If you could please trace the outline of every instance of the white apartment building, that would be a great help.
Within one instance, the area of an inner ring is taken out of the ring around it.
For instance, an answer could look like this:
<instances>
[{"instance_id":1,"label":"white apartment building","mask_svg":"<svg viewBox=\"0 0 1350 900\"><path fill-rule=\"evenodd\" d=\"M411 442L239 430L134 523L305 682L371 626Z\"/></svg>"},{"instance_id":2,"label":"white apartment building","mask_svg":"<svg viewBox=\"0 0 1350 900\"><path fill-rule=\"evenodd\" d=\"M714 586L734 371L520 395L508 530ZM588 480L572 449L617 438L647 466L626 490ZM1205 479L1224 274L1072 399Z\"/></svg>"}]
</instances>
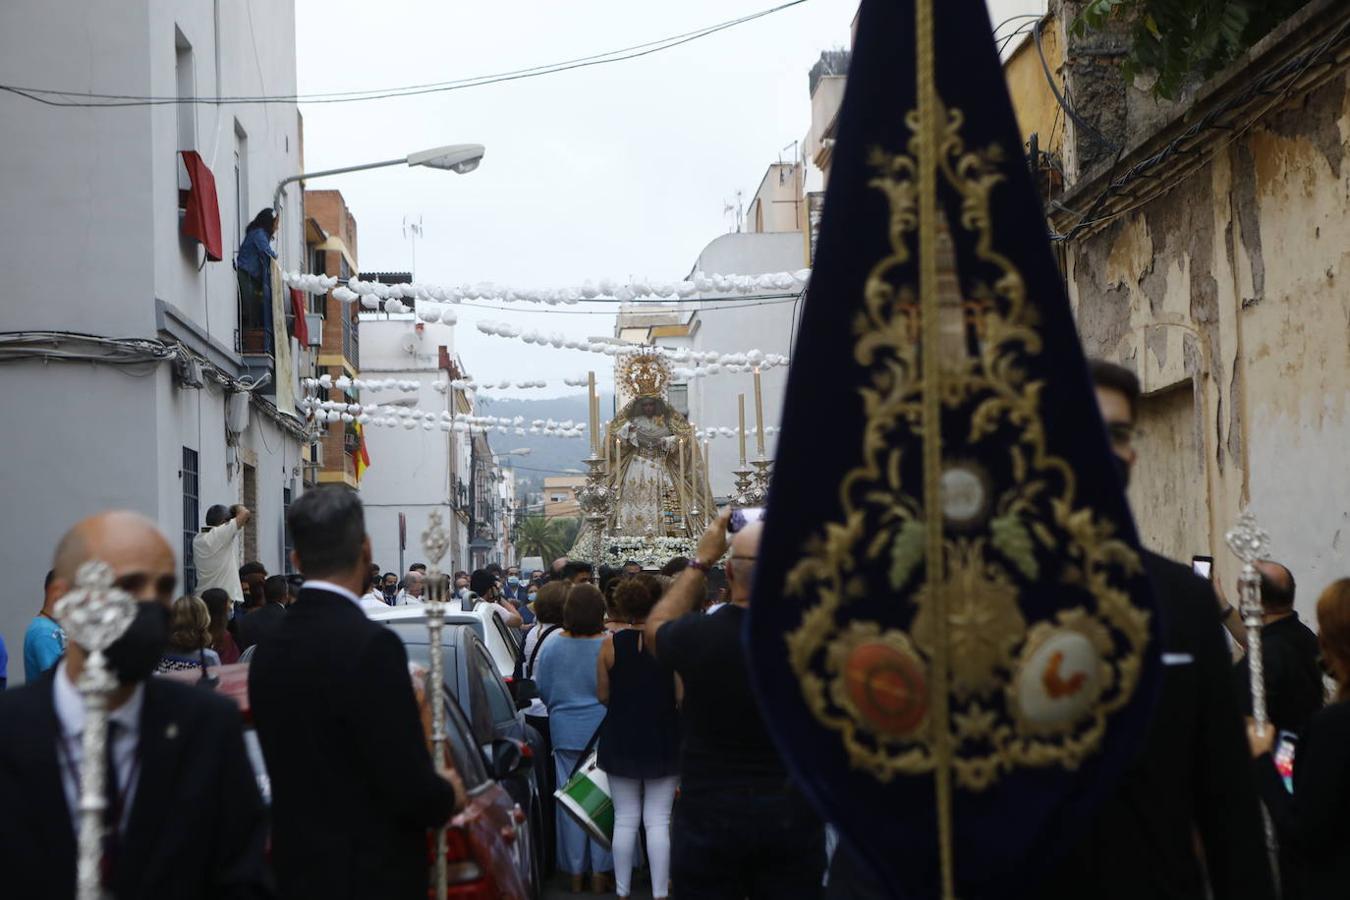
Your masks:
<instances>
[{"instance_id":1,"label":"white apartment building","mask_svg":"<svg viewBox=\"0 0 1350 900\"><path fill-rule=\"evenodd\" d=\"M0 630L10 650L9 678L20 681L23 631L42 603L42 582L58 539L77 519L104 508L131 508L156 519L180 555L180 589L196 577L183 553L211 503L245 503L255 510L239 558L259 559L271 572L285 571L284 507L303 488L302 431L291 411L298 366L308 364L282 324L276 356L241 354L239 303L232 261L247 221L271 202L277 182L303 170L301 120L295 105L179 103L109 107L51 106L7 92L0 96L0 233L0 267L7 273L0 288L0 416L10 424L2 491L13 517L0 544L0 563L11 585L0 600ZM39 89L189 100L219 96L292 95L296 91L295 16L291 0L262 4L149 0L94 4L71 0L8 0L0 5L0 81ZM195 209L211 214L201 184L192 192L181 151L193 151L214 177L221 260L208 262L203 245L183 232ZM300 188L292 186L277 243L289 268L302 265ZM69 94L40 94L54 103L101 102Z\"/></svg>"},{"instance_id":2,"label":"white apartment building","mask_svg":"<svg viewBox=\"0 0 1350 900\"><path fill-rule=\"evenodd\" d=\"M372 465L364 472L359 489L365 509L374 560L385 571L405 572L411 563L427 561L421 537L431 512L439 509L443 524L450 530L450 548L440 565L448 571L467 567L469 534L467 475L463 460L469 441L465 433L442 430L439 417L465 395L452 389L438 391L435 386L460 377L454 355L454 327L440 323L421 323L409 314L363 313L360 318L361 370L363 378L418 381L417 393L362 391L360 403L407 407L436 414L437 420L428 431L419 424L412 428L366 427L365 438Z\"/></svg>"}]
</instances>

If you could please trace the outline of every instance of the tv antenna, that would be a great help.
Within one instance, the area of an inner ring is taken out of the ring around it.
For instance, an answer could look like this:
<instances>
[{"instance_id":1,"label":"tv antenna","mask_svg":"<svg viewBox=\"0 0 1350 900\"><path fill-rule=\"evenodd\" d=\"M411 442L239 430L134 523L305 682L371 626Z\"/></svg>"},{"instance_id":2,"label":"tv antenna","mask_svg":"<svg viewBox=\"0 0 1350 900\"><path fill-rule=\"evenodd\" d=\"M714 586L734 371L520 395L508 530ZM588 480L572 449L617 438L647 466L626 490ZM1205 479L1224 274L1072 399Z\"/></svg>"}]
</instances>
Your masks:
<instances>
[{"instance_id":1,"label":"tv antenna","mask_svg":"<svg viewBox=\"0 0 1350 900\"><path fill-rule=\"evenodd\" d=\"M735 213L733 231L737 233L742 232L743 222L742 191L738 189L735 193L736 197L735 205L725 200L723 213L724 217L733 212Z\"/></svg>"},{"instance_id":2,"label":"tv antenna","mask_svg":"<svg viewBox=\"0 0 1350 900\"><path fill-rule=\"evenodd\" d=\"M410 222L408 216L403 216L403 235L405 239L410 239L412 243L412 255L411 274L415 282L416 278L416 257L415 252L416 240L424 236L422 215L418 215L416 222Z\"/></svg>"}]
</instances>

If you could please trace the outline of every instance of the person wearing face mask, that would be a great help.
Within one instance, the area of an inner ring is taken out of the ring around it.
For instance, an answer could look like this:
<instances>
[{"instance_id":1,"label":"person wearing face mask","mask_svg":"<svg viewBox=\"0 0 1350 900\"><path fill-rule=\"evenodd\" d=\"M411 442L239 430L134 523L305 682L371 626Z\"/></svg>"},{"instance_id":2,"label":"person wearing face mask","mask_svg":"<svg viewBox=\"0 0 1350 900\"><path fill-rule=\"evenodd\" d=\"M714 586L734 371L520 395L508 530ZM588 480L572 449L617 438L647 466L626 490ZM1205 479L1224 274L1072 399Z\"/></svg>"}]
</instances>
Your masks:
<instances>
[{"instance_id":1,"label":"person wearing face mask","mask_svg":"<svg viewBox=\"0 0 1350 900\"><path fill-rule=\"evenodd\" d=\"M54 562L54 587L62 597L72 589L79 566L96 559L111 567L116 584L139 601L134 620L105 653L119 686L109 696L108 841L102 869L105 891L114 898L271 897L264 870L265 813L246 753L237 705L201 687L150 677L169 640L169 608L176 584L174 551L152 522L135 512L104 512L79 522L59 543ZM87 651L72 639L61 664L38 680L0 696L0 860L7 896L37 899L72 897L75 892L79 778L83 762L84 701L76 686L86 665Z\"/></svg>"},{"instance_id":2,"label":"person wearing face mask","mask_svg":"<svg viewBox=\"0 0 1350 900\"><path fill-rule=\"evenodd\" d=\"M1254 777L1248 758L1243 724L1231 687L1230 658L1219 627L1219 614L1212 586L1185 566L1144 549L1141 561L1153 587L1161 622L1162 685L1146 743L1088 826L1076 838L1064 862L1036 895L1043 898L1121 900L1148 897L1266 900L1275 896ZM1096 360L1089 367L1112 458L1124 487L1138 459L1134 441L1141 390L1136 374L1114 363Z\"/></svg>"},{"instance_id":3,"label":"person wearing face mask","mask_svg":"<svg viewBox=\"0 0 1350 900\"><path fill-rule=\"evenodd\" d=\"M428 887L428 829L443 825L463 802L455 787L433 768L409 674L407 653L397 633L367 618L358 601L370 582L371 549L359 495L343 485L311 487L290 506L287 519L293 539L292 562L306 577L298 599L286 612L278 629L257 649L249 670L249 691L254 721L272 784L272 860L281 897L426 898Z\"/></svg>"},{"instance_id":4,"label":"person wearing face mask","mask_svg":"<svg viewBox=\"0 0 1350 900\"><path fill-rule=\"evenodd\" d=\"M522 624L522 619L519 613L507 602L502 599L502 594L491 573L486 570L477 570L471 575L469 588L472 594L476 594L481 602L491 603L494 612L508 628L519 628Z\"/></svg>"}]
</instances>

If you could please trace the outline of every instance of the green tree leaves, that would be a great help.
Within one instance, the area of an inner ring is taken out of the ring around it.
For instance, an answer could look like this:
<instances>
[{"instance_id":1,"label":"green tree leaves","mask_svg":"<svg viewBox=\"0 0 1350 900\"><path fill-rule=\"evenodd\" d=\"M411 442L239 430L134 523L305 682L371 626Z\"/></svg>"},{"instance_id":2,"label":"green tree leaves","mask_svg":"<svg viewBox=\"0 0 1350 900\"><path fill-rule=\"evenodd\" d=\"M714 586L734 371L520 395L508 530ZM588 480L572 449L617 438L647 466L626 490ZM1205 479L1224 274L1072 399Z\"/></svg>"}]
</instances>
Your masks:
<instances>
[{"instance_id":1,"label":"green tree leaves","mask_svg":"<svg viewBox=\"0 0 1350 900\"><path fill-rule=\"evenodd\" d=\"M1131 48L1124 67L1124 76L1131 80L1140 73L1155 73L1154 95L1173 100L1191 77L1208 77L1227 65L1287 17L1304 5L1308 0L1089 0L1070 27L1077 36L1106 28L1115 19L1131 22Z\"/></svg>"}]
</instances>

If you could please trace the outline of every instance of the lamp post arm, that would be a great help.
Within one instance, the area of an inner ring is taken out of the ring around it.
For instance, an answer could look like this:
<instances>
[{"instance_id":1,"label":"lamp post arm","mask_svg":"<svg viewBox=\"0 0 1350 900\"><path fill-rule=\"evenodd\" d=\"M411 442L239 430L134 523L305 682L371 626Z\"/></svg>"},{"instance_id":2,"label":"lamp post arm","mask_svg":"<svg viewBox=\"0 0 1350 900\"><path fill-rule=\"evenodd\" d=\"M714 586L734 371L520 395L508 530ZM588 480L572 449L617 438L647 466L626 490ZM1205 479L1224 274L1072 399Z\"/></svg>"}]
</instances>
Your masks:
<instances>
[{"instance_id":1,"label":"lamp post arm","mask_svg":"<svg viewBox=\"0 0 1350 900\"><path fill-rule=\"evenodd\" d=\"M389 166L407 164L407 157L401 158L313 172L305 172L283 178L278 184L274 196L273 209L279 211L283 191L287 185L299 181Z\"/></svg>"}]
</instances>

